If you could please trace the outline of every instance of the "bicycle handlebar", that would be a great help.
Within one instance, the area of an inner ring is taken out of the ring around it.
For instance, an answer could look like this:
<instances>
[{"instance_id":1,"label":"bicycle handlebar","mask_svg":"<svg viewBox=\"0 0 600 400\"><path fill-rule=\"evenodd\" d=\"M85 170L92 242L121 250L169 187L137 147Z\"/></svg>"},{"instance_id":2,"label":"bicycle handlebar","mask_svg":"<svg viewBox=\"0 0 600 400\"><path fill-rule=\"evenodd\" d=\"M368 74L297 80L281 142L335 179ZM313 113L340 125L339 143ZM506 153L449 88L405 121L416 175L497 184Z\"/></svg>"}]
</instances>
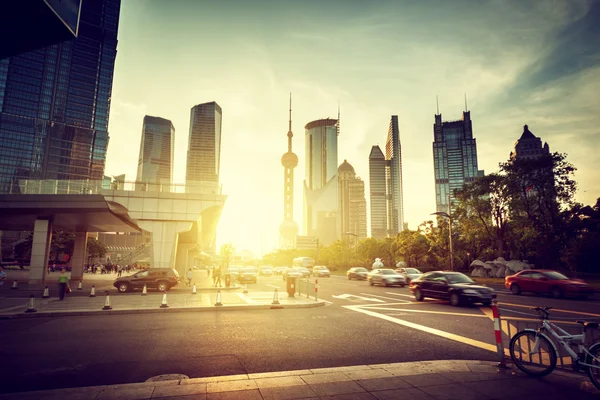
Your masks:
<instances>
[{"instance_id":1,"label":"bicycle handlebar","mask_svg":"<svg viewBox=\"0 0 600 400\"><path fill-rule=\"evenodd\" d=\"M539 314L541 319L548 319L550 312L549 314L549 310L553 309L553 307L534 307L530 309L537 311Z\"/></svg>"}]
</instances>

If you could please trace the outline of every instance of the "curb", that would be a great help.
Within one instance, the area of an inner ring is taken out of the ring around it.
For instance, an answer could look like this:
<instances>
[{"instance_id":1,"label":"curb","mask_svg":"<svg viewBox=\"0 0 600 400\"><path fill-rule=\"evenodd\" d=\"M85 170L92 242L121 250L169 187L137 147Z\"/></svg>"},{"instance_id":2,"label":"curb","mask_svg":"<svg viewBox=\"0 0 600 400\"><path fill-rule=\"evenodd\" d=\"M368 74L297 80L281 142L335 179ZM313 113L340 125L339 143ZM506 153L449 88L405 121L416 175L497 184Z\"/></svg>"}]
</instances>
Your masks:
<instances>
[{"instance_id":1,"label":"curb","mask_svg":"<svg viewBox=\"0 0 600 400\"><path fill-rule=\"evenodd\" d=\"M86 316L109 315L143 314L160 313L172 313L222 311L257 310L285 309L304 308L313 308L325 306L326 303L320 301L316 303L301 304L275 305L268 304L260 305L229 305L225 304L219 307L213 306L208 306L177 308L163 308L135 310L131 309L116 310L70 311L45 312L27 313L23 313L8 315L0 315L0 320L13 319L25 319L36 318L59 317Z\"/></svg>"}]
</instances>

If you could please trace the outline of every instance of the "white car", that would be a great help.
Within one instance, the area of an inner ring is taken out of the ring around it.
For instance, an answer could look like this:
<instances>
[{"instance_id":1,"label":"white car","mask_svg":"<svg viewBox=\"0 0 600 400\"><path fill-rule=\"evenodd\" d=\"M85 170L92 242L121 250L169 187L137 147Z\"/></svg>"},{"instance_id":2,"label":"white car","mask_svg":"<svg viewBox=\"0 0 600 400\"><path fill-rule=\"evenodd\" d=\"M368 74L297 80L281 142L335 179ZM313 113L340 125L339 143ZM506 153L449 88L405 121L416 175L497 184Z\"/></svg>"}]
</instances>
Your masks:
<instances>
[{"instance_id":1,"label":"white car","mask_svg":"<svg viewBox=\"0 0 600 400\"><path fill-rule=\"evenodd\" d=\"M421 276L423 273L419 270L415 268L397 268L396 271L400 274L404 275L407 279L407 283L409 283L413 280Z\"/></svg>"},{"instance_id":2,"label":"white car","mask_svg":"<svg viewBox=\"0 0 600 400\"><path fill-rule=\"evenodd\" d=\"M404 287L407 283L405 276L398 273L395 270L387 268L381 268L377 269L374 269L367 274L367 280L371 286L376 284L380 284L384 286L395 286L393 285Z\"/></svg>"}]
</instances>

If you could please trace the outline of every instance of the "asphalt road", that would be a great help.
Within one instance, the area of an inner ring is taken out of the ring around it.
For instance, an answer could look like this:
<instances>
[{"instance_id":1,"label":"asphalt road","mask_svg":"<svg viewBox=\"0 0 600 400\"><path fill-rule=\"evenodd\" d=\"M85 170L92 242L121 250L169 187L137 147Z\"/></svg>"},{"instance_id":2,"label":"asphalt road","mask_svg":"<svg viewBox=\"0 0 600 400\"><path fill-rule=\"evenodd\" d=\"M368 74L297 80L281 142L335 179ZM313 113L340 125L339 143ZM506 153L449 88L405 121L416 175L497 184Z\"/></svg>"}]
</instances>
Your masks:
<instances>
[{"instance_id":1,"label":"asphalt road","mask_svg":"<svg viewBox=\"0 0 600 400\"><path fill-rule=\"evenodd\" d=\"M319 278L319 297L329 303L324 307L306 309L101 316L4 320L0 322L0 358L3 362L1 392L9 392L67 387L140 382L159 374L178 373L195 377L380 363L445 359L471 359L494 360L494 332L488 309L474 306L455 308L444 302L437 301L415 302L407 288L372 287L363 281L349 281L344 277ZM561 318L599 318L600 302L593 300L583 301L527 296L518 296L499 290L499 298L504 316L528 317L522 313L531 313L528 306L549 305L559 309ZM277 288L285 296L285 285L281 277L260 277L259 283L248 285L248 291L263 291Z\"/></svg>"}]
</instances>

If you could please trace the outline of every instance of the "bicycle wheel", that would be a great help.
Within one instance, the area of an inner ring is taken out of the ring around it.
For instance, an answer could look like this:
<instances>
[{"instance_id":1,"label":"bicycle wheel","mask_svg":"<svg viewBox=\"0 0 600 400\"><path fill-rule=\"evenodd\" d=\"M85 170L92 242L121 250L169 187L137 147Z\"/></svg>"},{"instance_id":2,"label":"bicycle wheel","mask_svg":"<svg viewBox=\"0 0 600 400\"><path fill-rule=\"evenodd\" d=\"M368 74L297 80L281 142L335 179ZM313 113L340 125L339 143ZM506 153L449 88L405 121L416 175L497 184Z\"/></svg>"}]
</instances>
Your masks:
<instances>
[{"instance_id":1,"label":"bicycle wheel","mask_svg":"<svg viewBox=\"0 0 600 400\"><path fill-rule=\"evenodd\" d=\"M594 344L590 347L588 351L590 352L591 356L588 355L586 362L587 364L591 364L596 367L588 367L588 375L592 383L600 390L600 341Z\"/></svg>"},{"instance_id":2,"label":"bicycle wheel","mask_svg":"<svg viewBox=\"0 0 600 400\"><path fill-rule=\"evenodd\" d=\"M553 345L544 335L540 335L533 331L521 331L512 338L510 344L510 355L515 365L521 370L529 375L541 377L549 374L555 369L557 362L556 354ZM539 340L538 350L532 354L536 340Z\"/></svg>"}]
</instances>

